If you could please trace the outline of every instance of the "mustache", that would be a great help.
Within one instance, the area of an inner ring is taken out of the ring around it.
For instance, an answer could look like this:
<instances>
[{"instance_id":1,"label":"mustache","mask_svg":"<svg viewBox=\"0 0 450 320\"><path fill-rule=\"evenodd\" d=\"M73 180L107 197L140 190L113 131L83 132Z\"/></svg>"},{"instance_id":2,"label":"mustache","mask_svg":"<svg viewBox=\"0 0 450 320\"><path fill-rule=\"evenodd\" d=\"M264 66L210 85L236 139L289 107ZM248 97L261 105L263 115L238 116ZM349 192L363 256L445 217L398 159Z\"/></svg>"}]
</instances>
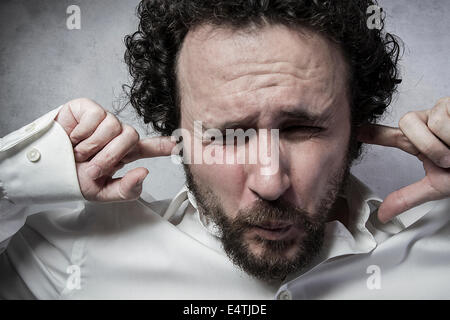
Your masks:
<instances>
[{"instance_id":1,"label":"mustache","mask_svg":"<svg viewBox=\"0 0 450 320\"><path fill-rule=\"evenodd\" d=\"M312 229L316 229L322 225L325 219L321 216L316 216L301 208L295 206L285 200L281 199L270 201L259 199L251 208L243 209L238 212L237 217L232 222L233 226L240 229L262 224L271 221L275 221L283 223L302 225Z\"/></svg>"}]
</instances>

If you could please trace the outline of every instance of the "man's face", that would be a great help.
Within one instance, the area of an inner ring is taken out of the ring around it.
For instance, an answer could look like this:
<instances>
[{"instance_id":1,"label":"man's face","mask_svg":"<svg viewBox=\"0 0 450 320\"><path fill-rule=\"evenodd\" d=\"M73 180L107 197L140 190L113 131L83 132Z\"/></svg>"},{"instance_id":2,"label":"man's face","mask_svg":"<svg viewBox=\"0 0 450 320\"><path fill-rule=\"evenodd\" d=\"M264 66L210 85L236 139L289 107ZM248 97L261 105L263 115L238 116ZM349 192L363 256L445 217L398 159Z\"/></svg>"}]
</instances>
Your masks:
<instances>
[{"instance_id":1,"label":"man's face","mask_svg":"<svg viewBox=\"0 0 450 320\"><path fill-rule=\"evenodd\" d=\"M202 26L188 33L180 53L177 72L181 99L181 126L191 134L191 148L195 139L202 139L194 135L194 121L202 121L203 127L223 129L230 128L279 130L279 168L271 175L262 175L261 164L193 164L185 166L189 186L198 201L200 213L213 220L222 231L222 241L225 250L232 260L250 274L263 279L279 279L307 264L319 251L323 237L324 227L348 171L348 150L351 132L349 103L347 93L347 73L345 61L338 47L318 34L306 30L298 31L282 26L267 26L249 33ZM259 133L234 150L245 150L260 137ZM268 144L277 142L267 139Z\"/></svg>"}]
</instances>

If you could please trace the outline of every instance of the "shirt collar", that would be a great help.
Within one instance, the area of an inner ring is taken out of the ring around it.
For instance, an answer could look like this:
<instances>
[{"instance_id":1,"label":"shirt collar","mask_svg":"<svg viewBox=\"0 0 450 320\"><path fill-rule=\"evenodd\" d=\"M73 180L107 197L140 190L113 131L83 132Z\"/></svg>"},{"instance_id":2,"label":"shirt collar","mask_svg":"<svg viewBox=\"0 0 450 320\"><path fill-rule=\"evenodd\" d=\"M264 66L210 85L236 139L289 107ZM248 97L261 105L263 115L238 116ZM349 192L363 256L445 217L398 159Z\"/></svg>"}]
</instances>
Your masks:
<instances>
[{"instance_id":1,"label":"shirt collar","mask_svg":"<svg viewBox=\"0 0 450 320\"><path fill-rule=\"evenodd\" d=\"M356 177L350 174L348 182L340 196L346 199L349 209L349 219L348 228L339 221L336 220L327 222L325 233L324 244L320 254L316 258L309 267L289 275L282 283L286 285L293 282L300 277L311 272L320 265L335 257L351 254L361 254L368 253L375 249L379 243L383 241L390 236L399 232L431 210L430 204L425 210L414 210L404 213L385 224L378 223L377 212L379 206L383 200L377 195L366 185ZM202 228L217 240L220 241L220 232L217 226L199 213L197 202L194 196L185 185L172 200L164 215L165 219L178 218L183 217L187 207L191 206L200 228Z\"/></svg>"}]
</instances>

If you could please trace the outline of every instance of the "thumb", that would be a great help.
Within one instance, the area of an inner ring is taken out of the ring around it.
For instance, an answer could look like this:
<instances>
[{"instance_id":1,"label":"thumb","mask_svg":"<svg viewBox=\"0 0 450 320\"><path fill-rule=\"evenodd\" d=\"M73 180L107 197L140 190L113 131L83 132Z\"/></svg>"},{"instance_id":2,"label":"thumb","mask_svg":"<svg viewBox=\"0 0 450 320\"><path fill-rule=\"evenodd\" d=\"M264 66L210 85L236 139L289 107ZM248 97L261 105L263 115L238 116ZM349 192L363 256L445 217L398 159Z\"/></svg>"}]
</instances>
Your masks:
<instances>
[{"instance_id":1,"label":"thumb","mask_svg":"<svg viewBox=\"0 0 450 320\"><path fill-rule=\"evenodd\" d=\"M382 223L386 223L396 216L416 206L420 205L429 201L438 200L442 195L430 185L428 178L424 177L423 179L415 183L400 189L388 195L378 209L378 218Z\"/></svg>"},{"instance_id":2,"label":"thumb","mask_svg":"<svg viewBox=\"0 0 450 320\"><path fill-rule=\"evenodd\" d=\"M119 178L110 179L105 185L101 191L97 194L97 200L102 201L126 201L133 200L137 199L140 195L142 191L142 186L143 182L148 174L148 169L141 167L130 170L123 177Z\"/></svg>"}]
</instances>

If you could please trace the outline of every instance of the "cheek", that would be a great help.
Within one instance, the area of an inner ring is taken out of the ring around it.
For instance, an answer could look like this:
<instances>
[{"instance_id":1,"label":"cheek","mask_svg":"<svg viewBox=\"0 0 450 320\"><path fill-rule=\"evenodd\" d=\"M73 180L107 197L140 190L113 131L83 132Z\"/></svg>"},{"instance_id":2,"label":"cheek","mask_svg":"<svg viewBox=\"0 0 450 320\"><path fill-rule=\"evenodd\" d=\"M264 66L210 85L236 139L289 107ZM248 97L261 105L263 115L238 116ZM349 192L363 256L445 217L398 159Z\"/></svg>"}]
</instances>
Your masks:
<instances>
[{"instance_id":1,"label":"cheek","mask_svg":"<svg viewBox=\"0 0 450 320\"><path fill-rule=\"evenodd\" d=\"M214 164L209 165L203 164L194 164L190 166L191 171L200 187L207 188L212 191L219 199L225 211L229 214L238 210L241 197L244 193L245 183L245 173L242 165L236 165Z\"/></svg>"},{"instance_id":2,"label":"cheek","mask_svg":"<svg viewBox=\"0 0 450 320\"><path fill-rule=\"evenodd\" d=\"M331 140L327 142L323 141L303 143L289 148L290 172L291 183L293 192L292 196L294 202L306 208L312 213L315 209L319 201L323 198L329 189L329 181L332 176L341 170L345 162L345 158L347 151L347 140L341 141Z\"/></svg>"}]
</instances>

